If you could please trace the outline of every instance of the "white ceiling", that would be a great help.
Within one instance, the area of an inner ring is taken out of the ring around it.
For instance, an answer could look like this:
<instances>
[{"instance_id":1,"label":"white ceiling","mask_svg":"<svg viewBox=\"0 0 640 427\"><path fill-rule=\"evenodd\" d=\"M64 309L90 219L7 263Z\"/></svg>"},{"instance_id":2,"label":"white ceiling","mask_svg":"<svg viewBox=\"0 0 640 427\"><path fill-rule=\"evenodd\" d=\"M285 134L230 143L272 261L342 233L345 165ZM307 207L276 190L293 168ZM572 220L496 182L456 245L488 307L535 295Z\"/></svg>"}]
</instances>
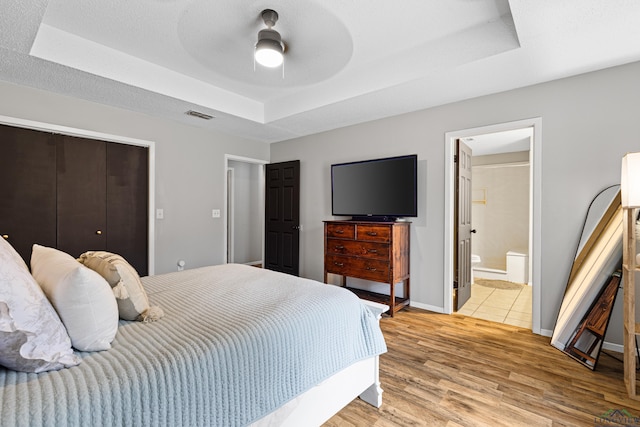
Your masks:
<instances>
[{"instance_id":1,"label":"white ceiling","mask_svg":"<svg viewBox=\"0 0 640 427\"><path fill-rule=\"evenodd\" d=\"M530 150L531 139L533 136L533 127L526 127L519 129L483 134L462 138L463 142L472 149L473 156L478 156L516 152L526 151Z\"/></svg>"},{"instance_id":2,"label":"white ceiling","mask_svg":"<svg viewBox=\"0 0 640 427\"><path fill-rule=\"evenodd\" d=\"M137 0L3 0L0 6L0 79L266 142L279 141L341 127L640 60L640 0L405 0L394 2L371 0L364 2L337 0ZM275 27L287 45L284 70L254 66L252 55L258 31L265 27L259 15L264 8L274 8L281 16ZM190 109L216 116L208 122L185 114Z\"/></svg>"}]
</instances>

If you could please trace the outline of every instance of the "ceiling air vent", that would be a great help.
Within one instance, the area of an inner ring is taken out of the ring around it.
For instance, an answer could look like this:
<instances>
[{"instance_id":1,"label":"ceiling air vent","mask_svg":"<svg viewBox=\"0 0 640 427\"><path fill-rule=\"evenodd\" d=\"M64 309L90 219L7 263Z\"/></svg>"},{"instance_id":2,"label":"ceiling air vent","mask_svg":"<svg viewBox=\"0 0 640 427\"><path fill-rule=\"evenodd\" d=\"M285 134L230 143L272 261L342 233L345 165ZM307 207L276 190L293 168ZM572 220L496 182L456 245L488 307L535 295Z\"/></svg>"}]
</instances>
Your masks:
<instances>
[{"instance_id":1,"label":"ceiling air vent","mask_svg":"<svg viewBox=\"0 0 640 427\"><path fill-rule=\"evenodd\" d=\"M190 110L186 112L186 114L192 116L206 120L209 120L214 118L215 117L207 114L192 110Z\"/></svg>"}]
</instances>

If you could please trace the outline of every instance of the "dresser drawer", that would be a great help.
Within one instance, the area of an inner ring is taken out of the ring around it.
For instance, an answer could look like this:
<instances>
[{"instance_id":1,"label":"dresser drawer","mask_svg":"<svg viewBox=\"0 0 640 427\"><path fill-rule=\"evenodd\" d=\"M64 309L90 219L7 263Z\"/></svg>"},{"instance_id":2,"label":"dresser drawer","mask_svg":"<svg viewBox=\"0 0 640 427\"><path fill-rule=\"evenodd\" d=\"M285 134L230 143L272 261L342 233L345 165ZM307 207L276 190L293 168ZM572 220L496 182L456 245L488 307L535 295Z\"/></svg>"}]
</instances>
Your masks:
<instances>
[{"instance_id":1,"label":"dresser drawer","mask_svg":"<svg viewBox=\"0 0 640 427\"><path fill-rule=\"evenodd\" d=\"M331 255L331 254L340 255L354 256L373 259L389 260L390 253L389 250L389 245L385 243L369 242L328 238L326 242L326 254Z\"/></svg>"},{"instance_id":2,"label":"dresser drawer","mask_svg":"<svg viewBox=\"0 0 640 427\"><path fill-rule=\"evenodd\" d=\"M363 224L356 224L356 239L364 241L371 241L389 243L391 239L391 228L389 225Z\"/></svg>"},{"instance_id":3,"label":"dresser drawer","mask_svg":"<svg viewBox=\"0 0 640 427\"><path fill-rule=\"evenodd\" d=\"M353 239L355 236L355 224L331 223L333 224L326 224L326 237L332 237L348 239Z\"/></svg>"},{"instance_id":4,"label":"dresser drawer","mask_svg":"<svg viewBox=\"0 0 640 427\"><path fill-rule=\"evenodd\" d=\"M327 254L325 257L325 268L328 273L336 274L369 280L388 283L390 279L390 265L388 261L352 257L337 255L331 255Z\"/></svg>"}]
</instances>

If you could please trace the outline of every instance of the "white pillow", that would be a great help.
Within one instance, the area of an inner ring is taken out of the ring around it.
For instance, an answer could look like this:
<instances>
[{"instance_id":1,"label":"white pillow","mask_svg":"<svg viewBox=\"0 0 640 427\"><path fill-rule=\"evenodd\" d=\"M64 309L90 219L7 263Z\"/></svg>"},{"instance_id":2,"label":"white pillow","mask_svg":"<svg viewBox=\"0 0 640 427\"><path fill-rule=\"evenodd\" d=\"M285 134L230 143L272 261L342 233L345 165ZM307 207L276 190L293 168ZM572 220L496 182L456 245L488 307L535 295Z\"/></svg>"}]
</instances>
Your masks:
<instances>
[{"instance_id":1,"label":"white pillow","mask_svg":"<svg viewBox=\"0 0 640 427\"><path fill-rule=\"evenodd\" d=\"M42 372L70 367L79 364L81 359L73 353L69 337L57 314L30 273L25 263L12 246L4 239L0 237L0 364L10 369L27 372Z\"/></svg>"},{"instance_id":2,"label":"white pillow","mask_svg":"<svg viewBox=\"0 0 640 427\"><path fill-rule=\"evenodd\" d=\"M157 320L163 316L163 311L157 306L151 307L146 293L136 270L123 258L119 255L104 251L90 251L82 254L78 260L84 265L100 274L112 287L118 306L120 318L127 320L135 320L148 322Z\"/></svg>"},{"instance_id":3,"label":"white pillow","mask_svg":"<svg viewBox=\"0 0 640 427\"><path fill-rule=\"evenodd\" d=\"M108 283L97 273L81 264L71 256L56 249L34 245L31 260L31 268L34 277L58 313L69 334L73 347L82 351L97 351L109 349L117 332L118 324L118 310L114 295Z\"/></svg>"}]
</instances>

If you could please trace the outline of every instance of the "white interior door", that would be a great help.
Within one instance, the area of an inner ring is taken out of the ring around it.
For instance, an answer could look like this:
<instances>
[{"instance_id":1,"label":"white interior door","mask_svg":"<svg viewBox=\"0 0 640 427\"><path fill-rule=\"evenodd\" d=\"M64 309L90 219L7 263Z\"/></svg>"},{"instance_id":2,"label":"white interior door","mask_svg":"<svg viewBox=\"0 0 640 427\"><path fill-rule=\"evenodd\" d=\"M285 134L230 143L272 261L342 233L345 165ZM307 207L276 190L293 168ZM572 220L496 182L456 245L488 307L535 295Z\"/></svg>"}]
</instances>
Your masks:
<instances>
[{"instance_id":1,"label":"white interior door","mask_svg":"<svg viewBox=\"0 0 640 427\"><path fill-rule=\"evenodd\" d=\"M457 179L456 216L457 220L456 235L456 247L455 258L457 290L457 305L456 310L459 310L471 296L471 233L472 173L472 151L468 146L458 139L457 144L457 150L456 173Z\"/></svg>"}]
</instances>

